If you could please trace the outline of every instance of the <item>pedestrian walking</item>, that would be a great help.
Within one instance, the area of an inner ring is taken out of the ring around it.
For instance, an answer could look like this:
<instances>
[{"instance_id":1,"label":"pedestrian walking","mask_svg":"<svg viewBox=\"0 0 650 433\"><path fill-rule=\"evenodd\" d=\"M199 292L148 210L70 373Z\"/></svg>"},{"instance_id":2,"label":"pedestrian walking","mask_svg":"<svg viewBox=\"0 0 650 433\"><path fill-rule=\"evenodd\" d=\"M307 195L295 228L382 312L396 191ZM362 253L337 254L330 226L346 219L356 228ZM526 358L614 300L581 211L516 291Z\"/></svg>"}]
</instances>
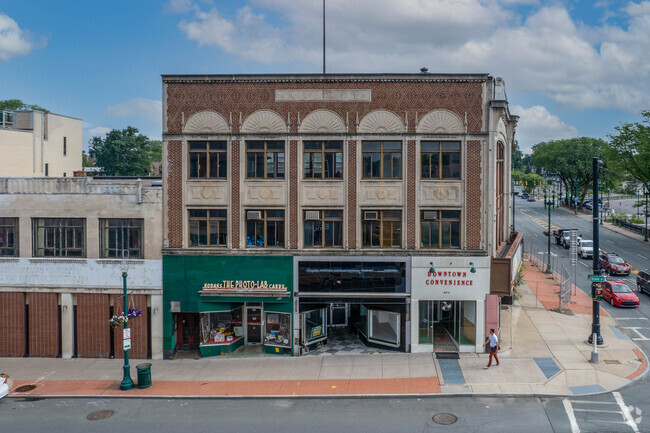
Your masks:
<instances>
[{"instance_id":1,"label":"pedestrian walking","mask_svg":"<svg viewBox=\"0 0 650 433\"><path fill-rule=\"evenodd\" d=\"M485 339L487 340L483 343L483 347L489 343L490 350L489 359L488 365L483 368L486 369L490 367L492 363L492 358L496 359L496 366L499 366L499 360L497 354L498 349L499 351L499 343L498 338L495 333L494 328L490 329L490 335Z\"/></svg>"}]
</instances>

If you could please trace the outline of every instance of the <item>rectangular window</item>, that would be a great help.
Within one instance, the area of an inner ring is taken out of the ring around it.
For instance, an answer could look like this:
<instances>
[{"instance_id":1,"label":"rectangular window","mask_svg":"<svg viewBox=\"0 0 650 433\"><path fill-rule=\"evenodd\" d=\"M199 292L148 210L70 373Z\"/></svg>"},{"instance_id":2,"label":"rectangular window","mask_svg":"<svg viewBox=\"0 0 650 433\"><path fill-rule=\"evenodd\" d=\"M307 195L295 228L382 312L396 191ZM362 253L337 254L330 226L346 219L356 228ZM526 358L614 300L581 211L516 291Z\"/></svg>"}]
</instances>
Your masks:
<instances>
[{"instance_id":1,"label":"rectangular window","mask_svg":"<svg viewBox=\"0 0 650 433\"><path fill-rule=\"evenodd\" d=\"M230 310L215 312L206 312L200 314L200 319L201 345L224 344L229 344L240 338L244 335L242 324L242 307L238 306Z\"/></svg>"},{"instance_id":2,"label":"rectangular window","mask_svg":"<svg viewBox=\"0 0 650 433\"><path fill-rule=\"evenodd\" d=\"M189 153L189 179L203 179L207 178L214 179L227 179L227 145L226 141L188 141Z\"/></svg>"},{"instance_id":3,"label":"rectangular window","mask_svg":"<svg viewBox=\"0 0 650 433\"><path fill-rule=\"evenodd\" d=\"M401 248L401 211L387 210L382 211L376 210L372 211L364 210L362 214L363 248Z\"/></svg>"},{"instance_id":4,"label":"rectangular window","mask_svg":"<svg viewBox=\"0 0 650 433\"><path fill-rule=\"evenodd\" d=\"M191 209L189 212L188 226L189 224L189 247L227 247L227 211L224 209L213 209L209 210L205 209Z\"/></svg>"},{"instance_id":5,"label":"rectangular window","mask_svg":"<svg viewBox=\"0 0 650 433\"><path fill-rule=\"evenodd\" d=\"M79 218L33 218L33 257L85 257L85 219Z\"/></svg>"},{"instance_id":6,"label":"rectangular window","mask_svg":"<svg viewBox=\"0 0 650 433\"><path fill-rule=\"evenodd\" d=\"M143 225L144 223L142 219L100 219L100 258L135 258L140 259L144 258L143 253Z\"/></svg>"},{"instance_id":7,"label":"rectangular window","mask_svg":"<svg viewBox=\"0 0 650 433\"><path fill-rule=\"evenodd\" d=\"M343 170L343 141L305 141L303 157L304 161L304 179L341 179Z\"/></svg>"},{"instance_id":8,"label":"rectangular window","mask_svg":"<svg viewBox=\"0 0 650 433\"><path fill-rule=\"evenodd\" d=\"M338 248L342 247L342 232L343 212L340 210L310 210L304 212L304 244L306 248Z\"/></svg>"},{"instance_id":9,"label":"rectangular window","mask_svg":"<svg viewBox=\"0 0 650 433\"><path fill-rule=\"evenodd\" d=\"M264 248L285 247L285 224L284 220L285 210L255 210L246 212L247 220L247 235L246 246L249 248Z\"/></svg>"},{"instance_id":10,"label":"rectangular window","mask_svg":"<svg viewBox=\"0 0 650 433\"><path fill-rule=\"evenodd\" d=\"M363 173L363 179L401 179L401 141L365 141L362 143Z\"/></svg>"},{"instance_id":11,"label":"rectangular window","mask_svg":"<svg viewBox=\"0 0 650 433\"><path fill-rule=\"evenodd\" d=\"M421 141L421 170L423 179L460 179L461 165L460 151L461 147L461 143L457 141L450 142L442 141Z\"/></svg>"},{"instance_id":12,"label":"rectangular window","mask_svg":"<svg viewBox=\"0 0 650 433\"><path fill-rule=\"evenodd\" d=\"M67 137L63 137L63 156L66 156L67 154Z\"/></svg>"},{"instance_id":13,"label":"rectangular window","mask_svg":"<svg viewBox=\"0 0 650 433\"><path fill-rule=\"evenodd\" d=\"M44 174L46 177L49 176L49 164L47 163L45 163L45 172Z\"/></svg>"},{"instance_id":14,"label":"rectangular window","mask_svg":"<svg viewBox=\"0 0 650 433\"><path fill-rule=\"evenodd\" d=\"M460 210L443 210L441 211L421 211L421 248L460 248Z\"/></svg>"},{"instance_id":15,"label":"rectangular window","mask_svg":"<svg viewBox=\"0 0 650 433\"><path fill-rule=\"evenodd\" d=\"M380 310L368 310L369 315L368 326L368 340L375 343L393 347L400 347L400 315L399 313Z\"/></svg>"},{"instance_id":16,"label":"rectangular window","mask_svg":"<svg viewBox=\"0 0 650 433\"><path fill-rule=\"evenodd\" d=\"M0 256L19 256L18 245L18 218L0 218Z\"/></svg>"},{"instance_id":17,"label":"rectangular window","mask_svg":"<svg viewBox=\"0 0 650 433\"><path fill-rule=\"evenodd\" d=\"M285 313L269 312L265 312L266 317L264 343L266 345L284 347L291 347L292 328L291 327L291 314Z\"/></svg>"},{"instance_id":18,"label":"rectangular window","mask_svg":"<svg viewBox=\"0 0 650 433\"><path fill-rule=\"evenodd\" d=\"M285 162L284 141L246 141L246 176L250 179L284 179L285 175Z\"/></svg>"}]
</instances>

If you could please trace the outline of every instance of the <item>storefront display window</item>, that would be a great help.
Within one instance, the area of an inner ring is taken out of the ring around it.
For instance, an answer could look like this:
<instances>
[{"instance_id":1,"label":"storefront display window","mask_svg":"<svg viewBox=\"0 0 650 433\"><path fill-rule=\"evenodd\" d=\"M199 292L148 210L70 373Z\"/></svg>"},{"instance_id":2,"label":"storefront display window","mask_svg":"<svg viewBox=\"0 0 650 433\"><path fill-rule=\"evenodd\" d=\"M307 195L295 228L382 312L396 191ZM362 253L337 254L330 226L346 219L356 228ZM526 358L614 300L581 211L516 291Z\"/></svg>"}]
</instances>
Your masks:
<instances>
[{"instance_id":1,"label":"storefront display window","mask_svg":"<svg viewBox=\"0 0 650 433\"><path fill-rule=\"evenodd\" d=\"M460 321L460 344L468 344L475 345L476 329L476 302L472 301L461 301L459 302L461 310L459 315Z\"/></svg>"},{"instance_id":2,"label":"storefront display window","mask_svg":"<svg viewBox=\"0 0 650 433\"><path fill-rule=\"evenodd\" d=\"M368 341L395 347L399 347L400 343L400 314L398 313L379 310L369 310L368 337Z\"/></svg>"},{"instance_id":3,"label":"storefront display window","mask_svg":"<svg viewBox=\"0 0 650 433\"><path fill-rule=\"evenodd\" d=\"M227 311L201 313L201 345L231 343L239 338L243 338L242 315L242 307L240 306Z\"/></svg>"},{"instance_id":4,"label":"storefront display window","mask_svg":"<svg viewBox=\"0 0 650 433\"><path fill-rule=\"evenodd\" d=\"M304 341L308 344L327 338L326 315L326 309L323 308L310 311L303 313L303 317L304 323L303 322Z\"/></svg>"},{"instance_id":5,"label":"storefront display window","mask_svg":"<svg viewBox=\"0 0 650 433\"><path fill-rule=\"evenodd\" d=\"M264 344L267 345L285 347L291 347L291 314L282 313L266 312L265 315L266 320L265 331Z\"/></svg>"}]
</instances>

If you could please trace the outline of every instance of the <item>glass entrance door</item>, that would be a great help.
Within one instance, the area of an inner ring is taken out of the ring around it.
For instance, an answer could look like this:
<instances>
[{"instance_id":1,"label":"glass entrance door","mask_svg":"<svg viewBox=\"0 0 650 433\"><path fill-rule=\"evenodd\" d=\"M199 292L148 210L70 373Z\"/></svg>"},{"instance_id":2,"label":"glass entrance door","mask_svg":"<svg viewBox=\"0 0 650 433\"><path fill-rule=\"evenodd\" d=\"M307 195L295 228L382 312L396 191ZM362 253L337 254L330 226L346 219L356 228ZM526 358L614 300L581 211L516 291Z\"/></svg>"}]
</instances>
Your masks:
<instances>
[{"instance_id":1,"label":"glass entrance door","mask_svg":"<svg viewBox=\"0 0 650 433\"><path fill-rule=\"evenodd\" d=\"M246 329L247 330L246 337L246 344L262 344L262 310L261 306L246 306L246 322L247 320Z\"/></svg>"},{"instance_id":2,"label":"glass entrance door","mask_svg":"<svg viewBox=\"0 0 650 433\"><path fill-rule=\"evenodd\" d=\"M330 317L329 326L334 327L346 327L348 324L348 309L347 304L341 303L337 303L333 304L330 304Z\"/></svg>"}]
</instances>

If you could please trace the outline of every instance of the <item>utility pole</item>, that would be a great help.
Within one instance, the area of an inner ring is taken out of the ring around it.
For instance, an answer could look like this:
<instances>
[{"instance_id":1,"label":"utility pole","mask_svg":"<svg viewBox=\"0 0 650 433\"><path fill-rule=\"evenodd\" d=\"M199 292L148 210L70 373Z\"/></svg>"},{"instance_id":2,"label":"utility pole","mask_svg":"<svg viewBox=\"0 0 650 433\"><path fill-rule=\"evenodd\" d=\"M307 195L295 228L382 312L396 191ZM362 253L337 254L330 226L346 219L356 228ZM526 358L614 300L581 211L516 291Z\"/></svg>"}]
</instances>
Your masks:
<instances>
[{"instance_id":1,"label":"utility pole","mask_svg":"<svg viewBox=\"0 0 650 433\"><path fill-rule=\"evenodd\" d=\"M593 313L592 318L592 331L588 339L589 344L594 344L593 338L596 337L596 345L603 345L603 340L600 331L600 317L599 313L600 307L599 305L598 286L604 279L600 274L599 256L600 251L599 246L599 216L597 204L598 202L598 167L599 161L595 156L593 159L593 199L595 204L592 208L593 222L593 274L590 278L591 284Z\"/></svg>"}]
</instances>

